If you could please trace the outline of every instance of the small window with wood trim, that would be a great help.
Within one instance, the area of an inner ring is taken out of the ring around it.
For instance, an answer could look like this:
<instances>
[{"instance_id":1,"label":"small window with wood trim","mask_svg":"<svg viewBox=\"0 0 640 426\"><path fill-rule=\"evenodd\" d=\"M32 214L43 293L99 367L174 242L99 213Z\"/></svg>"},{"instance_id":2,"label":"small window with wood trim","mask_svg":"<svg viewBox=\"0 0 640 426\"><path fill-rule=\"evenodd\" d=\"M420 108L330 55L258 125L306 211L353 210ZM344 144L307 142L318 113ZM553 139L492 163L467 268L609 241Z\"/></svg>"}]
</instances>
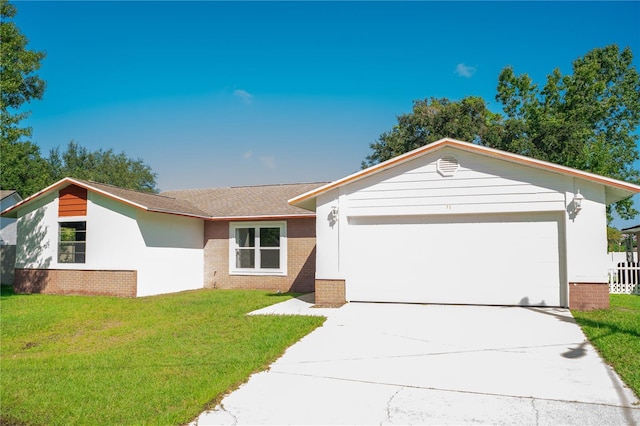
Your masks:
<instances>
[{"instance_id":1,"label":"small window with wood trim","mask_svg":"<svg viewBox=\"0 0 640 426\"><path fill-rule=\"evenodd\" d=\"M83 222L63 222L59 223L58 263L85 263L86 259L86 222L82 221Z\"/></svg>"}]
</instances>

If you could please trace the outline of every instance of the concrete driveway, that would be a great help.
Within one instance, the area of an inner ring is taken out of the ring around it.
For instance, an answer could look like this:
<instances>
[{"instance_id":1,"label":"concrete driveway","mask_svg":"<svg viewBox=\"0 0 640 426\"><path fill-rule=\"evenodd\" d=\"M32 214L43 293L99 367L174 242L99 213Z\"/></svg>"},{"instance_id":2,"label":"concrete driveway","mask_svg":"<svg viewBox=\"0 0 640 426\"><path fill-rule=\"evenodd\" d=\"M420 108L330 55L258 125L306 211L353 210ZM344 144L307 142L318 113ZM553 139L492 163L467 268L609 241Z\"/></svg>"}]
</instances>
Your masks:
<instances>
[{"instance_id":1,"label":"concrete driveway","mask_svg":"<svg viewBox=\"0 0 640 426\"><path fill-rule=\"evenodd\" d=\"M298 299L268 309L264 313L312 313L329 315L325 325L295 344L265 372L253 375L248 382L224 398L215 410L201 414L193 425L226 424L463 424L478 423L501 424L617 424L640 424L640 408L636 397L602 361L574 321L569 311L564 309L540 308L352 303L337 309L316 310Z\"/></svg>"}]
</instances>

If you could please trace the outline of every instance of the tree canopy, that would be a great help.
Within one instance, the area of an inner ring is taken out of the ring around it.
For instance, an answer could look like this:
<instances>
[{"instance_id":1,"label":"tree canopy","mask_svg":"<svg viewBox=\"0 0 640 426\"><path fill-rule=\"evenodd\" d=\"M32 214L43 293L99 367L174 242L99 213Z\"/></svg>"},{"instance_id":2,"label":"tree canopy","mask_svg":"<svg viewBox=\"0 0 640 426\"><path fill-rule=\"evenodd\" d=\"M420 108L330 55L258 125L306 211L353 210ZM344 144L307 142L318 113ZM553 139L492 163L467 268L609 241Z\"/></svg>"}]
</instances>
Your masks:
<instances>
[{"instance_id":1,"label":"tree canopy","mask_svg":"<svg viewBox=\"0 0 640 426\"><path fill-rule=\"evenodd\" d=\"M372 151L361 164L363 168L371 166L440 139L448 137L490 145L495 143L494 139L499 138L501 116L489 111L483 99L479 97L466 97L459 101L452 101L446 98L433 98L414 101L412 112L397 117L398 124L390 131L383 133L375 143L370 144Z\"/></svg>"},{"instance_id":2,"label":"tree canopy","mask_svg":"<svg viewBox=\"0 0 640 426\"><path fill-rule=\"evenodd\" d=\"M2 139L11 142L17 141L24 136L30 136L31 132L29 128L19 128L20 121L27 117L29 112L20 110L22 105L34 99L41 99L44 93L46 82L35 73L40 69L40 63L45 57L44 53L27 49L28 40L21 32L12 20L16 14L16 8L6 0L0 0L0 47L0 102L0 110L2 125Z\"/></svg>"},{"instance_id":3,"label":"tree canopy","mask_svg":"<svg viewBox=\"0 0 640 426\"><path fill-rule=\"evenodd\" d=\"M51 179L54 182L65 177L71 177L109 184L123 188L153 193L157 192L156 185L156 175L149 166L144 163L142 159L131 159L123 152L116 154L113 149L92 151L71 140L65 151L61 153L59 148L51 150L48 161Z\"/></svg>"},{"instance_id":4,"label":"tree canopy","mask_svg":"<svg viewBox=\"0 0 640 426\"><path fill-rule=\"evenodd\" d=\"M30 194L42 188L48 182L45 161L41 158L39 147L26 140L31 134L30 127L22 127L21 123L30 113L22 108L27 103L35 99L41 99L45 89L45 81L36 74L40 67L40 63L45 57L44 53L27 49L28 41L12 20L16 14L16 8L5 0L0 0L0 158L0 188L15 189L22 194Z\"/></svg>"},{"instance_id":5,"label":"tree canopy","mask_svg":"<svg viewBox=\"0 0 640 426\"><path fill-rule=\"evenodd\" d=\"M573 74L563 75L558 68L548 75L545 85L539 88L527 74L516 75L512 67L505 67L499 75L496 98L502 105L504 115L490 112L481 98L467 97L459 101L432 98L414 102L412 113L398 116L398 123L391 131L383 133L376 142L370 144L372 151L361 165L368 167L408 151L446 137L450 137L512 152L633 183L640 183L640 172L634 168L634 162L640 158L637 149L638 136L635 132L640 121L640 77L632 62L633 57L630 48L620 49L615 44L606 47L594 49L573 62ZM632 219L638 213L630 198L613 205L622 219Z\"/></svg>"},{"instance_id":6,"label":"tree canopy","mask_svg":"<svg viewBox=\"0 0 640 426\"><path fill-rule=\"evenodd\" d=\"M546 84L540 89L526 74L516 76L511 67L504 68L499 76L496 100L502 103L506 115L503 137L495 141L494 147L606 176L635 183L640 183L640 172L634 168L634 162L640 158L637 148L638 135L634 133L640 122L640 77L632 62L632 51L628 48L621 51L615 44L602 48L596 48L573 62L573 74L562 75L557 68L547 78ZM622 219L632 219L639 212L633 207L631 198L615 204L616 210Z\"/></svg>"}]
</instances>

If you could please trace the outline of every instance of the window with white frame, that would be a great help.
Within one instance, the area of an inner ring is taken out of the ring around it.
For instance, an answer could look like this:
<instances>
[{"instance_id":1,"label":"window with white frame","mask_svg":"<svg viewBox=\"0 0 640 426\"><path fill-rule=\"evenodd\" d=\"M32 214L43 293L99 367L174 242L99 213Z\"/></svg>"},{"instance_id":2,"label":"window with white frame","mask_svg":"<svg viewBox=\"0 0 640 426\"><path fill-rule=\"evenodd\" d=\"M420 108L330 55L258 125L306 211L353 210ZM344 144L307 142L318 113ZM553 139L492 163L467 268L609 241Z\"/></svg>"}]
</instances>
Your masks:
<instances>
[{"instance_id":1,"label":"window with white frame","mask_svg":"<svg viewBox=\"0 0 640 426\"><path fill-rule=\"evenodd\" d=\"M59 222L58 260L59 263L85 263L86 259L86 221L79 221L77 222Z\"/></svg>"},{"instance_id":2,"label":"window with white frame","mask_svg":"<svg viewBox=\"0 0 640 426\"><path fill-rule=\"evenodd\" d=\"M230 226L229 269L231 274L276 275L286 275L287 267L286 221L276 222L232 222Z\"/></svg>"}]
</instances>

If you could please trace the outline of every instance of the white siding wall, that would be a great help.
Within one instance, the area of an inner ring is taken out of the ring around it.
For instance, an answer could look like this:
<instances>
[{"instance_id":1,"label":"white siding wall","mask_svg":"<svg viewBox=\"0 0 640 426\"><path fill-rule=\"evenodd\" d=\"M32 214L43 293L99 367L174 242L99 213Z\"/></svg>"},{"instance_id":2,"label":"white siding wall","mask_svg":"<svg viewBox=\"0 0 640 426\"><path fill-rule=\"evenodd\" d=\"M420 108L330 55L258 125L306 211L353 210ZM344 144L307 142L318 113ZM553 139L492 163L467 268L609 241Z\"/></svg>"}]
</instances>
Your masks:
<instances>
[{"instance_id":1,"label":"white siding wall","mask_svg":"<svg viewBox=\"0 0 640 426\"><path fill-rule=\"evenodd\" d=\"M473 153L456 150L448 148L413 160L344 187L347 201L345 214L352 216L419 215L436 214L489 213L543 211L560 211L565 209L565 197L563 191L556 190L558 176L550 173ZM454 155L459 159L460 169L452 176L444 177L436 169L436 163L439 158L446 155Z\"/></svg>"},{"instance_id":2,"label":"white siding wall","mask_svg":"<svg viewBox=\"0 0 640 426\"><path fill-rule=\"evenodd\" d=\"M317 245L316 256L316 279L344 279L340 272L340 231L342 224L340 222L345 220L344 215L340 213L339 189L335 189L319 196L316 202L316 241ZM338 217L334 218L332 211L333 207L337 207Z\"/></svg>"},{"instance_id":3,"label":"white siding wall","mask_svg":"<svg viewBox=\"0 0 640 426\"><path fill-rule=\"evenodd\" d=\"M97 270L138 270L138 296L167 293L203 287L203 220L172 215L146 212L90 191L88 195L87 216L59 218L57 192L45 197L27 212L18 211L18 246L16 268L74 269ZM58 223L64 221L87 221L87 233L86 264L57 263Z\"/></svg>"},{"instance_id":4,"label":"white siding wall","mask_svg":"<svg viewBox=\"0 0 640 426\"><path fill-rule=\"evenodd\" d=\"M573 188L566 193L569 212L566 219L567 227L567 265L569 282L607 282L607 276L608 264L605 256L607 252L605 191L603 185L597 184L576 179ZM582 203L583 209L575 217L571 212L573 206L572 202L575 193L578 189L585 198Z\"/></svg>"}]
</instances>

